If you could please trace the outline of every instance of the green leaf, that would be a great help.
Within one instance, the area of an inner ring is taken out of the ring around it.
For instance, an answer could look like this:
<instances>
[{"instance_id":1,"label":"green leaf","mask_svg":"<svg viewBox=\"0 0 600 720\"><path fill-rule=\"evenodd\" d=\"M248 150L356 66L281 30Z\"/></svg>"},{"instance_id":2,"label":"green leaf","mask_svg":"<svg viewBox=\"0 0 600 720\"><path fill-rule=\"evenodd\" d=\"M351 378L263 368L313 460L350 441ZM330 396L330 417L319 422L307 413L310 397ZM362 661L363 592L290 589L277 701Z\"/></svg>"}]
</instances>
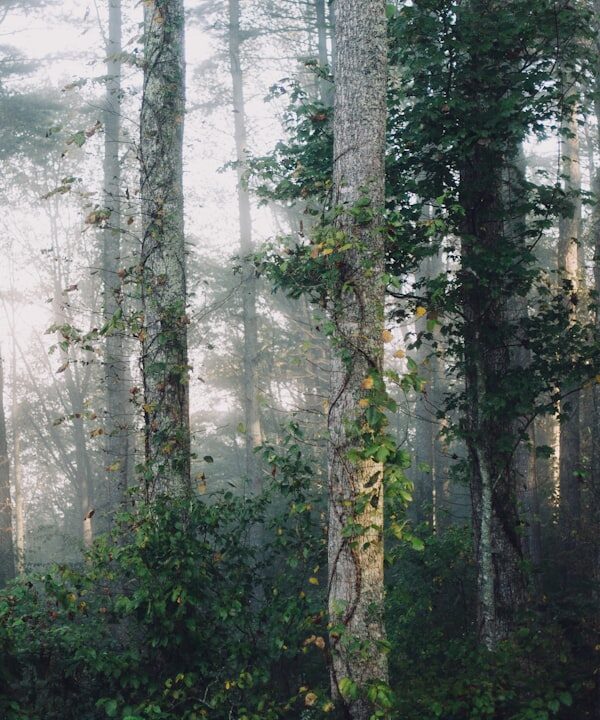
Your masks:
<instances>
[{"instance_id":1,"label":"green leaf","mask_svg":"<svg viewBox=\"0 0 600 720\"><path fill-rule=\"evenodd\" d=\"M564 691L559 694L559 699L562 704L568 707L572 705L573 701L572 696L568 691Z\"/></svg>"}]
</instances>

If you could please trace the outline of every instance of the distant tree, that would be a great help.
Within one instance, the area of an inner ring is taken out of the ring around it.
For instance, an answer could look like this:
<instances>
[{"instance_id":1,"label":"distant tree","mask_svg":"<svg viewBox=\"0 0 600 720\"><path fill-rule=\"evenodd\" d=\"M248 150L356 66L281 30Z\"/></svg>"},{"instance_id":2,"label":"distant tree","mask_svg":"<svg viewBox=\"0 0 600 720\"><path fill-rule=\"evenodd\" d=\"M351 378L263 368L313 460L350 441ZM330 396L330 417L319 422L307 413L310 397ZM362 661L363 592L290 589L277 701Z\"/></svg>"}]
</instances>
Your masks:
<instances>
[{"instance_id":1,"label":"distant tree","mask_svg":"<svg viewBox=\"0 0 600 720\"><path fill-rule=\"evenodd\" d=\"M4 370L2 357L0 357L0 588L15 576L15 564L13 534L13 517L10 481L10 468L7 435L7 427L4 406Z\"/></svg>"},{"instance_id":2,"label":"distant tree","mask_svg":"<svg viewBox=\"0 0 600 720\"><path fill-rule=\"evenodd\" d=\"M105 346L104 373L106 400L106 466L108 474L108 495L122 502L127 487L130 450L130 416L128 398L128 360L124 343L124 336L117 314L123 314L122 297L122 282L119 272L122 268L122 240L123 226L121 212L121 163L120 156L122 99L121 79L122 27L121 0L108 0L108 31L106 48L107 60L106 95L104 113L104 207L106 218L102 236L103 279L104 291L104 321L113 329L108 331ZM112 489L116 484L116 494Z\"/></svg>"},{"instance_id":3,"label":"distant tree","mask_svg":"<svg viewBox=\"0 0 600 720\"><path fill-rule=\"evenodd\" d=\"M234 133L238 184L238 201L240 244L243 277L242 294L244 337L243 366L243 389L245 452L245 473L254 493L260 491L262 483L255 450L262 442L262 435L257 383L258 335L256 306L257 298L257 286L256 271L252 256L253 250L251 209L249 192L245 184L245 165L248 153L241 48L240 5L239 0L229 0L229 54L233 96Z\"/></svg>"}]
</instances>

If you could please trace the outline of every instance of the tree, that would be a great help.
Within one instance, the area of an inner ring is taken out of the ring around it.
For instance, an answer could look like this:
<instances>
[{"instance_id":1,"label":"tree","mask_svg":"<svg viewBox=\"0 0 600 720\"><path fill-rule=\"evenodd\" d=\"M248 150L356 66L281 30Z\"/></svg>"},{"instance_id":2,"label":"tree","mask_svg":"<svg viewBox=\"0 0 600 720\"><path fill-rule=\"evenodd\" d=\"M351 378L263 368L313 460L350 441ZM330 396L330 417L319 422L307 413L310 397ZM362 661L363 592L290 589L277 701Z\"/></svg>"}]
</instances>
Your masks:
<instances>
[{"instance_id":1,"label":"tree","mask_svg":"<svg viewBox=\"0 0 600 720\"><path fill-rule=\"evenodd\" d=\"M144 5L144 78L141 114L140 140L142 231L140 278L144 324L141 334L144 397L146 472L145 481L149 498L158 493L188 494L190 490L189 368L187 342L187 294L183 202L182 155L185 103L184 12L182 0L154 0Z\"/></svg>"},{"instance_id":2,"label":"tree","mask_svg":"<svg viewBox=\"0 0 600 720\"><path fill-rule=\"evenodd\" d=\"M238 200L240 243L243 270L242 303L244 338L243 363L243 391L245 450L245 474L253 492L259 492L261 488L261 480L255 450L262 442L262 435L257 385L258 336L256 306L257 291L256 274L253 258L252 224L249 192L245 184L245 163L247 156L246 118L244 97L243 76L241 61L241 37L239 0L229 0L229 48L230 70L232 82L234 126L238 187Z\"/></svg>"},{"instance_id":3,"label":"tree","mask_svg":"<svg viewBox=\"0 0 600 720\"><path fill-rule=\"evenodd\" d=\"M557 266L564 299L565 313L573 325L577 323L578 297L583 281L582 270L579 266L581 226L581 173L579 151L579 131L577 117L576 90L573 86L573 79L567 75L567 83L571 86L566 89L566 95L570 100L566 108L561 130L562 134L562 173L564 180L564 190L570 203L559 222L559 236ZM580 389L565 384L561 389L562 398L561 402L559 492L560 498L560 520L567 547L573 549L573 541L581 522L581 480Z\"/></svg>"},{"instance_id":4,"label":"tree","mask_svg":"<svg viewBox=\"0 0 600 720\"><path fill-rule=\"evenodd\" d=\"M121 0L108 0L107 72L104 117L104 208L106 217L105 226L102 232L104 304L104 321L114 329L108 331L105 344L104 375L106 399L106 463L110 478L108 496L112 497L113 477L117 487L117 498L121 502L128 485L129 431L127 376L128 372L123 333L118 329L117 314L122 312L120 267L122 226L120 201L121 187L120 143L121 89Z\"/></svg>"},{"instance_id":5,"label":"tree","mask_svg":"<svg viewBox=\"0 0 600 720\"><path fill-rule=\"evenodd\" d=\"M352 720L367 720L372 714L372 705L363 694L371 684L387 683L388 674L383 611L384 593L383 538L383 463L365 455L362 437L366 422L362 408L382 382L385 283L383 278L385 267L384 242L379 226L384 208L387 51L385 3L381 0L336 0L336 37L333 188L333 203L337 213L336 228L351 249L336 260L339 265L337 280L330 289L329 312L334 325L329 418L329 603L333 693L342 697ZM359 695L347 690L357 686Z\"/></svg>"},{"instance_id":6,"label":"tree","mask_svg":"<svg viewBox=\"0 0 600 720\"><path fill-rule=\"evenodd\" d=\"M15 565L13 535L13 518L10 483L10 467L8 451L7 430L4 406L4 374L2 358L0 356L0 588L15 576Z\"/></svg>"}]
</instances>

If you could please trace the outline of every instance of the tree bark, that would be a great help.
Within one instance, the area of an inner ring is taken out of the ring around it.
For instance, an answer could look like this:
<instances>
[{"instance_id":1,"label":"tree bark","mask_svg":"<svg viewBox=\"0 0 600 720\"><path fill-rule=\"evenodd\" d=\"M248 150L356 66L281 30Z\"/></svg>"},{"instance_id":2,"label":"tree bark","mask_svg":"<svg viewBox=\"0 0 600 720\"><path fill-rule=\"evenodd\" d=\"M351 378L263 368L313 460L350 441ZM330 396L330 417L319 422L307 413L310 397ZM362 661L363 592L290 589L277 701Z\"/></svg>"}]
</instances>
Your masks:
<instances>
[{"instance_id":1,"label":"tree bark","mask_svg":"<svg viewBox=\"0 0 600 720\"><path fill-rule=\"evenodd\" d=\"M118 273L121 255L121 242L122 230L120 194L121 190L120 139L121 115L121 69L122 35L121 0L108 0L109 17L107 45L107 74L104 116L105 141L104 148L104 207L109 215L103 233L104 322L110 324L122 307L121 281ZM128 485L129 447L130 430L129 425L127 377L127 359L125 355L123 332L117 327L108 331L105 346L104 372L106 407L105 426L106 440L105 444L108 498L111 511L123 502Z\"/></svg>"},{"instance_id":2,"label":"tree bark","mask_svg":"<svg viewBox=\"0 0 600 720\"><path fill-rule=\"evenodd\" d=\"M245 471L252 493L259 493L262 488L262 479L255 449L262 444L262 434L257 382L258 342L258 332L256 306L257 288L256 272L252 256L254 249L252 230L250 199L244 178L247 155L247 141L243 73L241 63L241 40L239 0L229 0L229 41L230 71L232 80L236 159L237 164L239 228L243 278L242 293L244 340L243 363L243 391L245 438Z\"/></svg>"},{"instance_id":3,"label":"tree bark","mask_svg":"<svg viewBox=\"0 0 600 720\"><path fill-rule=\"evenodd\" d=\"M191 493L190 465L189 372L187 337L187 297L182 160L185 102L184 13L183 0L151 0L144 3L144 72L140 135L141 188L142 212L141 287L144 326L141 334L144 395L146 472L144 478L148 500L159 494L186 495Z\"/></svg>"},{"instance_id":4,"label":"tree bark","mask_svg":"<svg viewBox=\"0 0 600 720\"><path fill-rule=\"evenodd\" d=\"M10 467L8 451L7 433L4 404L4 374L2 357L0 355L0 588L4 587L6 583L15 577L15 564L13 534L13 518L10 483Z\"/></svg>"},{"instance_id":5,"label":"tree bark","mask_svg":"<svg viewBox=\"0 0 600 720\"><path fill-rule=\"evenodd\" d=\"M383 540L383 465L370 460L350 460L348 454L358 443L351 426L360 420L359 400L365 395L365 379L382 370L385 290L383 275L385 269L383 238L378 228L385 201L385 151L387 58L385 0L336 0L336 38L334 132L333 203L341 210L337 223L339 229L353 246L339 262L340 279L331 293L329 312L335 328L328 423L329 437L329 599L332 689L335 697L340 698L340 685L345 678L359 688L358 696L344 698L346 713L353 720L367 720L372 712L372 705L364 696L365 687L378 682L388 683L388 665L385 650ZM367 198L372 215L369 221L359 222L351 212L356 203ZM362 528L361 535L352 538L351 526Z\"/></svg>"}]
</instances>

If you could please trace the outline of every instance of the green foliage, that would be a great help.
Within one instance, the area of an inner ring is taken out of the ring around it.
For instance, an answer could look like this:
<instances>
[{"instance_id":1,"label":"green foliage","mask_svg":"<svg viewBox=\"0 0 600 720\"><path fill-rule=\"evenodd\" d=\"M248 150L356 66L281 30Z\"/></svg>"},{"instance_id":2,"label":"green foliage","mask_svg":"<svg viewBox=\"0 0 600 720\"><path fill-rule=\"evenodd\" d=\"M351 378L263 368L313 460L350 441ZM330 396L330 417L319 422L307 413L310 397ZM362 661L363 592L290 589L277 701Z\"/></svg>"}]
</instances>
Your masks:
<instances>
[{"instance_id":1,"label":"green foliage","mask_svg":"<svg viewBox=\"0 0 600 720\"><path fill-rule=\"evenodd\" d=\"M3 687L11 689L0 700L3 716L11 720L38 720L93 718L192 720L204 717L261 719L294 717L310 687L322 696L324 633L321 586L313 581L322 562L323 542L315 528L319 518L302 482L283 481L278 499L280 513L274 514L272 502L242 500L227 493L210 498L210 502L190 501L158 502L121 516L115 536L98 540L82 568L57 567L44 575L14 584L0 599L0 675ZM259 552L251 539L251 527L265 523L266 545Z\"/></svg>"},{"instance_id":2,"label":"green foliage","mask_svg":"<svg viewBox=\"0 0 600 720\"><path fill-rule=\"evenodd\" d=\"M522 628L493 655L482 649L476 642L475 623L475 566L469 528L451 528L441 535L424 535L424 551L416 553L404 544L394 549L388 574L388 638L393 649L390 659L398 716L406 720L549 720L553 718L585 718L586 690L581 682L577 657L578 639L566 635L559 622L549 622L549 618L560 618L558 607L547 608L538 616L532 613L523 618Z\"/></svg>"}]
</instances>

